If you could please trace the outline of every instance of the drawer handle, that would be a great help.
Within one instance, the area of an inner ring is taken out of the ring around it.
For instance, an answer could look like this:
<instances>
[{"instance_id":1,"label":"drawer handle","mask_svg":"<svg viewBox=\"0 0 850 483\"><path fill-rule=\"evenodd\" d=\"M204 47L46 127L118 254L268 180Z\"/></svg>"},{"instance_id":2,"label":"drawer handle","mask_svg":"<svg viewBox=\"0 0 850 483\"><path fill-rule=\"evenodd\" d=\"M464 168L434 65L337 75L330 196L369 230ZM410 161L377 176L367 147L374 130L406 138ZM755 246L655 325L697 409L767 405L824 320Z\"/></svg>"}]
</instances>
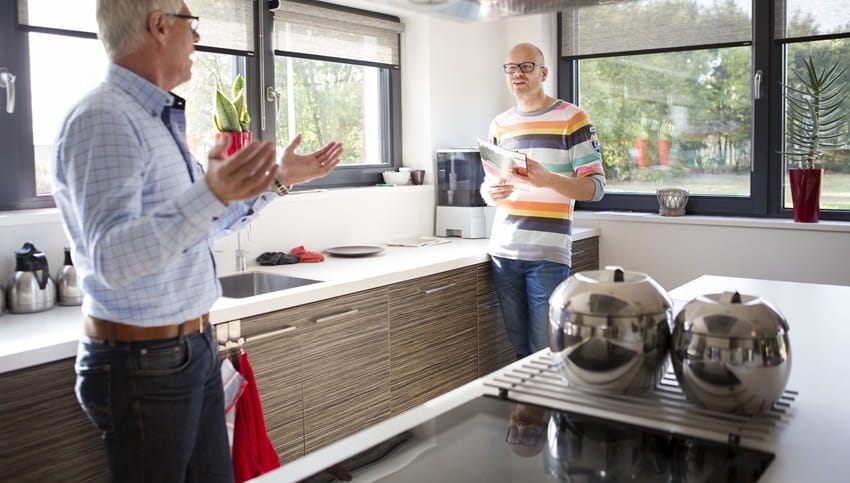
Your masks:
<instances>
[{"instance_id":1,"label":"drawer handle","mask_svg":"<svg viewBox=\"0 0 850 483\"><path fill-rule=\"evenodd\" d=\"M426 290L423 292L427 295L447 289L448 289L455 286L457 284L455 283L452 283L436 288Z\"/></svg>"},{"instance_id":2,"label":"drawer handle","mask_svg":"<svg viewBox=\"0 0 850 483\"><path fill-rule=\"evenodd\" d=\"M356 314L359 312L359 309L353 309L346 311L337 313L329 315L319 318L315 319L315 323L321 323L337 319L343 317Z\"/></svg>"},{"instance_id":3,"label":"drawer handle","mask_svg":"<svg viewBox=\"0 0 850 483\"><path fill-rule=\"evenodd\" d=\"M284 328L255 336L247 338L246 342L254 342L268 338L284 334L290 332L294 331L298 328L294 326L286 326Z\"/></svg>"}]
</instances>

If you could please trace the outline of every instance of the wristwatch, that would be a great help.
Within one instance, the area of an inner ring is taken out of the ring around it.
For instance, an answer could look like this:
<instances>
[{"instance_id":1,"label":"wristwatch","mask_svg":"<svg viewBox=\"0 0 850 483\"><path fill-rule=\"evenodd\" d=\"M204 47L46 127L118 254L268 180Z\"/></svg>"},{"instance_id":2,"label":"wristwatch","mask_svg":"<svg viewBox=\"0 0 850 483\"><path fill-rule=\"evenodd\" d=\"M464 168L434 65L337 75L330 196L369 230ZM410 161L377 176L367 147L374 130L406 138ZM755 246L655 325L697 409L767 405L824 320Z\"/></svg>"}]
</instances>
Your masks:
<instances>
[{"instance_id":1,"label":"wristwatch","mask_svg":"<svg viewBox=\"0 0 850 483\"><path fill-rule=\"evenodd\" d=\"M279 180L276 175L273 179L273 189L278 196L283 196L287 195L291 191L292 185L286 186Z\"/></svg>"}]
</instances>

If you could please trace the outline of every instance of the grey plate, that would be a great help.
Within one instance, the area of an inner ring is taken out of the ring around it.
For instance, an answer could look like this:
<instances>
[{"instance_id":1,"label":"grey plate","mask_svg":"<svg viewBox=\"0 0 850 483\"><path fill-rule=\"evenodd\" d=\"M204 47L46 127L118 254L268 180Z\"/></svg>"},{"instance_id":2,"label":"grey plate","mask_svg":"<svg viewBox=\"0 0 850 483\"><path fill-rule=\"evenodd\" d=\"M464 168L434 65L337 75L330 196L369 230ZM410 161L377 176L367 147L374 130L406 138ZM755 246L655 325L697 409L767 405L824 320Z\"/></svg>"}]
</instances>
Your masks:
<instances>
[{"instance_id":1,"label":"grey plate","mask_svg":"<svg viewBox=\"0 0 850 483\"><path fill-rule=\"evenodd\" d=\"M384 248L379 246L365 245L353 245L351 246L345 246L333 247L325 249L325 253L335 256L342 257L363 257L378 254L383 252Z\"/></svg>"}]
</instances>

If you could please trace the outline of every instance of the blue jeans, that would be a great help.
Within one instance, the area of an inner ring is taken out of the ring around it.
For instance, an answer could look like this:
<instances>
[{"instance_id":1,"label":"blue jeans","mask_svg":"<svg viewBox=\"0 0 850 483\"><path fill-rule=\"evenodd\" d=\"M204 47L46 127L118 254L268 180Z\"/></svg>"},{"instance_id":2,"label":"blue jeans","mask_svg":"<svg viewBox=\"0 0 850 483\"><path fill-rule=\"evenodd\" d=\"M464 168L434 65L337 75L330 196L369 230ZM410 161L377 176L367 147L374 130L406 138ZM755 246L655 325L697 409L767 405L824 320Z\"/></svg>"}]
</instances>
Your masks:
<instances>
[{"instance_id":1,"label":"blue jeans","mask_svg":"<svg viewBox=\"0 0 850 483\"><path fill-rule=\"evenodd\" d=\"M130 482L142 481L169 482L232 482L234 478L226 428L219 357L210 326L202 333L197 332L179 338L138 342L119 342L114 344L82 338L78 346L76 392L77 398L90 420L101 430L113 481Z\"/></svg>"},{"instance_id":2,"label":"blue jeans","mask_svg":"<svg viewBox=\"0 0 850 483\"><path fill-rule=\"evenodd\" d=\"M544 261L528 261L507 259L493 256L492 261L493 282L501 308L507 335L515 350L519 359L548 347L548 324L549 298L556 287L569 276L570 266Z\"/></svg>"}]
</instances>

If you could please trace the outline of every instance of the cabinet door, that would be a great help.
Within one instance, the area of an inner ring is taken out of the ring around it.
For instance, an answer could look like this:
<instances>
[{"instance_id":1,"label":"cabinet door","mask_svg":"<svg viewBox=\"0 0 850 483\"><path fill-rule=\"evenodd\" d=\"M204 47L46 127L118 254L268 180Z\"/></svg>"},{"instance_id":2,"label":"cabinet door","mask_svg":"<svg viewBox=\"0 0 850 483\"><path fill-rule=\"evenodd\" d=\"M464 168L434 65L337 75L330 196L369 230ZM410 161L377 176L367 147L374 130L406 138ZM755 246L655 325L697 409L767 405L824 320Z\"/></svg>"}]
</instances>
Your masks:
<instances>
[{"instance_id":1,"label":"cabinet door","mask_svg":"<svg viewBox=\"0 0 850 483\"><path fill-rule=\"evenodd\" d=\"M304 455L304 440L302 394L302 379L300 345L300 332L296 323L280 324L288 319L287 309L261 316L242 320L242 327L251 327L252 322L256 322L258 326L269 325L278 327L271 331L256 333L249 329L244 346L253 370L261 402L268 435L283 464Z\"/></svg>"},{"instance_id":2,"label":"cabinet door","mask_svg":"<svg viewBox=\"0 0 850 483\"><path fill-rule=\"evenodd\" d=\"M305 449L308 453L390 417L389 362L389 333L387 313L387 288L380 288L311 304L302 308L301 316L306 318L302 343Z\"/></svg>"},{"instance_id":3,"label":"cabinet door","mask_svg":"<svg viewBox=\"0 0 850 483\"><path fill-rule=\"evenodd\" d=\"M474 266L395 284L390 290L390 378L393 413L397 414L477 378L477 325L476 302L476 271Z\"/></svg>"},{"instance_id":4,"label":"cabinet door","mask_svg":"<svg viewBox=\"0 0 850 483\"><path fill-rule=\"evenodd\" d=\"M89 481L109 481L109 476L105 450L98 431L87 418L78 403L74 392L75 376L73 359L66 359L0 375L0 387L2 391L0 398L0 473L0 479L7 481L38 481L42 482Z\"/></svg>"}]
</instances>

